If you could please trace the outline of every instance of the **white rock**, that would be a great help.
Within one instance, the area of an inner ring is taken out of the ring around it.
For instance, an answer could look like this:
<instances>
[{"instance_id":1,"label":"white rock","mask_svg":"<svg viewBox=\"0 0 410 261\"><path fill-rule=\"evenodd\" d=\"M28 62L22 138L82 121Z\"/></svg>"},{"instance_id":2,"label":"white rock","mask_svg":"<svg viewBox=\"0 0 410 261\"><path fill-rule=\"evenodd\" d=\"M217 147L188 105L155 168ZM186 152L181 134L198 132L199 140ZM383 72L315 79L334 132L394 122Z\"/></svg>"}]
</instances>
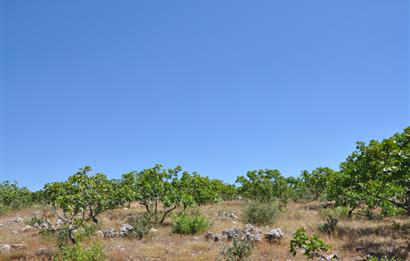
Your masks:
<instances>
[{"instance_id":1,"label":"white rock","mask_svg":"<svg viewBox=\"0 0 410 261\"><path fill-rule=\"evenodd\" d=\"M21 230L24 232L25 232L29 231L33 229L33 227L29 225L27 225Z\"/></svg>"},{"instance_id":2,"label":"white rock","mask_svg":"<svg viewBox=\"0 0 410 261\"><path fill-rule=\"evenodd\" d=\"M19 223L20 222L24 220L20 217L16 217L14 221L15 223Z\"/></svg>"},{"instance_id":3,"label":"white rock","mask_svg":"<svg viewBox=\"0 0 410 261\"><path fill-rule=\"evenodd\" d=\"M11 232L12 235L18 234L18 231L14 231L16 230L12 231Z\"/></svg>"},{"instance_id":4,"label":"white rock","mask_svg":"<svg viewBox=\"0 0 410 261\"><path fill-rule=\"evenodd\" d=\"M149 232L150 233L156 233L159 231L157 229L153 228L151 228Z\"/></svg>"},{"instance_id":5,"label":"white rock","mask_svg":"<svg viewBox=\"0 0 410 261\"><path fill-rule=\"evenodd\" d=\"M280 228L277 228L273 229L268 233L265 234L265 238L268 239L269 242L273 242L281 240L284 236L284 234Z\"/></svg>"},{"instance_id":6,"label":"white rock","mask_svg":"<svg viewBox=\"0 0 410 261\"><path fill-rule=\"evenodd\" d=\"M123 224L120 229L120 235L123 236L127 236L133 229L133 227L129 224Z\"/></svg>"},{"instance_id":7,"label":"white rock","mask_svg":"<svg viewBox=\"0 0 410 261\"><path fill-rule=\"evenodd\" d=\"M60 226L64 225L65 222L60 218L59 217L56 221L56 225L55 223L56 226Z\"/></svg>"},{"instance_id":8,"label":"white rock","mask_svg":"<svg viewBox=\"0 0 410 261\"><path fill-rule=\"evenodd\" d=\"M11 248L12 247L8 244L0 244L0 253L6 253L10 252Z\"/></svg>"},{"instance_id":9,"label":"white rock","mask_svg":"<svg viewBox=\"0 0 410 261\"><path fill-rule=\"evenodd\" d=\"M28 247L28 245L26 244L20 243L16 243L18 244L14 244L13 243L12 248L19 249L23 249Z\"/></svg>"},{"instance_id":10,"label":"white rock","mask_svg":"<svg viewBox=\"0 0 410 261\"><path fill-rule=\"evenodd\" d=\"M104 235L104 237L109 238L113 238L117 237L119 233L113 228L108 228L110 229L107 229L103 231Z\"/></svg>"}]
</instances>

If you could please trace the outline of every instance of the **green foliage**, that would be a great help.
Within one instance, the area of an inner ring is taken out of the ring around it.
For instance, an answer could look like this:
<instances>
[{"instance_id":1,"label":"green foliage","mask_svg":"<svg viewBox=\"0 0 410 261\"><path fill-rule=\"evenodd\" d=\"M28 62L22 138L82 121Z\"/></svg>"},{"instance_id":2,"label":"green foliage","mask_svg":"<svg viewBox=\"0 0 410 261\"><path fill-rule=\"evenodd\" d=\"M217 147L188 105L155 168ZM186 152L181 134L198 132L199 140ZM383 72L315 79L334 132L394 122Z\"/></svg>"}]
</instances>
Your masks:
<instances>
[{"instance_id":1,"label":"green foliage","mask_svg":"<svg viewBox=\"0 0 410 261\"><path fill-rule=\"evenodd\" d=\"M132 225L133 229L129 235L130 237L134 237L140 239L141 239L150 232L150 230L154 227L153 220L153 215L148 213L143 213L145 214L140 214L133 217L129 220L130 225Z\"/></svg>"},{"instance_id":2,"label":"green foliage","mask_svg":"<svg viewBox=\"0 0 410 261\"><path fill-rule=\"evenodd\" d=\"M179 206L183 205L185 207L195 204L192 196L185 193L185 191L180 189L180 185L181 183L178 177L178 173L183 169L179 166L173 169L163 169L162 165L158 164L154 167L149 169L145 169L142 171L134 174L132 187L137 191L136 198L146 208L147 212L153 215L156 222L162 223L169 214ZM160 205L161 203L164 209L165 209L161 216L159 212Z\"/></svg>"},{"instance_id":3,"label":"green foliage","mask_svg":"<svg viewBox=\"0 0 410 261\"><path fill-rule=\"evenodd\" d=\"M172 226L172 232L174 233L187 235L191 235L199 233L205 231L210 225L211 224L207 217L204 216L198 213L193 213L195 214L190 215L183 213L182 214L176 215L174 218Z\"/></svg>"},{"instance_id":4,"label":"green foliage","mask_svg":"<svg viewBox=\"0 0 410 261\"><path fill-rule=\"evenodd\" d=\"M251 255L254 247L254 243L251 241L246 239L242 240L238 239L234 239L231 246L225 246L221 251L219 260L232 261L243 261L248 260L248 259Z\"/></svg>"},{"instance_id":5,"label":"green foliage","mask_svg":"<svg viewBox=\"0 0 410 261\"><path fill-rule=\"evenodd\" d=\"M217 201L219 197L218 191L213 189L211 180L206 177L202 177L197 173L182 172L180 165L173 169L164 169L159 163L152 168L137 172L126 173L123 177L123 185L124 183L127 191L132 191L129 199L137 201L145 207L147 212L153 215L156 222L162 223L168 215L178 207L185 209L196 205L200 205ZM161 207L165 210L160 211Z\"/></svg>"},{"instance_id":6,"label":"green foliage","mask_svg":"<svg viewBox=\"0 0 410 261\"><path fill-rule=\"evenodd\" d=\"M88 238L95 235L97 231L102 227L98 224L93 223L89 224L85 223L87 224L83 224L83 226L76 231L77 240L82 241L83 239Z\"/></svg>"},{"instance_id":7,"label":"green foliage","mask_svg":"<svg viewBox=\"0 0 410 261\"><path fill-rule=\"evenodd\" d=\"M319 230L324 233L326 233L330 236L332 236L335 234L337 223L338 225L338 220L335 218L331 216L329 216L326 220L326 222L322 224L319 225Z\"/></svg>"},{"instance_id":8,"label":"green foliage","mask_svg":"<svg viewBox=\"0 0 410 261\"><path fill-rule=\"evenodd\" d=\"M406 127L402 133L398 133L380 142L375 140L370 141L367 145L363 142L358 142L355 151L347 157L346 161L340 164L340 171L339 175L334 175L330 183L328 190L329 199L334 200L340 205L348 205L354 208L362 205L366 206L367 210L372 211L378 208L384 208L384 214L394 213L393 208L401 209L408 215L410 215L410 127Z\"/></svg>"},{"instance_id":9,"label":"green foliage","mask_svg":"<svg viewBox=\"0 0 410 261\"><path fill-rule=\"evenodd\" d=\"M240 194L247 198L260 201L267 202L271 202L278 199L282 203L286 203L289 197L289 190L287 181L281 174L279 170L263 169L265 170L256 170L247 172L246 177L240 175L235 182L240 183L239 190Z\"/></svg>"},{"instance_id":10,"label":"green foliage","mask_svg":"<svg viewBox=\"0 0 410 261\"><path fill-rule=\"evenodd\" d=\"M301 248L305 250L304 255L310 259L318 255L320 251L328 251L331 247L327 244L317 236L315 235L311 236L307 236L306 233L305 229L301 226L293 235L293 237L290 242L290 252L295 256L297 252L297 248Z\"/></svg>"},{"instance_id":11,"label":"green foliage","mask_svg":"<svg viewBox=\"0 0 410 261\"><path fill-rule=\"evenodd\" d=\"M222 181L217 179L214 179L210 180L211 189L217 193L219 199L228 200L233 200L238 199L238 191L236 187L234 185L225 183Z\"/></svg>"},{"instance_id":12,"label":"green foliage","mask_svg":"<svg viewBox=\"0 0 410 261\"><path fill-rule=\"evenodd\" d=\"M6 213L8 211L12 209L18 209L29 205L36 201L34 197L33 198L33 193L24 187L18 187L17 183L13 183L9 181L0 182L0 214Z\"/></svg>"},{"instance_id":13,"label":"green foliage","mask_svg":"<svg viewBox=\"0 0 410 261\"><path fill-rule=\"evenodd\" d=\"M92 170L87 166L82 168L74 175L69 177L67 181L63 182L55 182L44 185L44 195L46 202L50 204L57 215L68 227L68 235L71 241L75 243L73 231L82 226L87 217L97 224L98 222L97 216L104 211L115 207L119 204L119 200L117 199L117 195L114 191L113 183L102 173L98 173L94 176L89 176L86 174ZM63 213L59 213L60 208Z\"/></svg>"},{"instance_id":14,"label":"green foliage","mask_svg":"<svg viewBox=\"0 0 410 261\"><path fill-rule=\"evenodd\" d=\"M320 167L315 169L310 173L306 170L303 171L301 175L301 179L305 187L305 192L307 193L303 196L306 198L315 200L322 196L324 192L325 192L329 182L329 177L330 177L336 173L332 169L325 167Z\"/></svg>"},{"instance_id":15,"label":"green foliage","mask_svg":"<svg viewBox=\"0 0 410 261\"><path fill-rule=\"evenodd\" d=\"M296 177L290 176L286 178L286 180L288 188L288 193L289 199L296 201L303 199L305 199L308 194L306 186L303 180L299 177Z\"/></svg>"},{"instance_id":16,"label":"green foliage","mask_svg":"<svg viewBox=\"0 0 410 261\"><path fill-rule=\"evenodd\" d=\"M193 202L189 201L188 200L188 204L185 204L184 207L188 207L194 204L199 205L203 205L209 203L214 203L218 201L220 196L219 195L220 190L224 188L224 183L218 184L218 180L212 180L208 177L201 177L198 173L194 172L192 175L187 172L184 172L180 180L180 188L185 194L190 196Z\"/></svg>"},{"instance_id":17,"label":"green foliage","mask_svg":"<svg viewBox=\"0 0 410 261\"><path fill-rule=\"evenodd\" d=\"M54 259L54 260L59 261L102 261L106 259L106 255L105 255L103 247L101 244L96 243L91 246L87 248L82 247L79 243L72 245L62 245L58 254Z\"/></svg>"},{"instance_id":18,"label":"green foliage","mask_svg":"<svg viewBox=\"0 0 410 261\"><path fill-rule=\"evenodd\" d=\"M276 203L263 203L256 201L251 201L245 206L244 207L242 215L244 223L248 223L256 225L267 225L275 223L277 217L279 213L279 209Z\"/></svg>"},{"instance_id":19,"label":"green foliage","mask_svg":"<svg viewBox=\"0 0 410 261\"><path fill-rule=\"evenodd\" d=\"M320 215L324 218L332 217L335 218L342 220L350 218L349 217L349 212L350 208L349 207L339 206L338 207L330 208L324 208L319 211Z\"/></svg>"},{"instance_id":20,"label":"green foliage","mask_svg":"<svg viewBox=\"0 0 410 261\"><path fill-rule=\"evenodd\" d=\"M34 226L36 224L40 225L41 224L44 222L44 218L39 217L35 214L33 214L30 218L25 220L25 224L27 225Z\"/></svg>"}]
</instances>

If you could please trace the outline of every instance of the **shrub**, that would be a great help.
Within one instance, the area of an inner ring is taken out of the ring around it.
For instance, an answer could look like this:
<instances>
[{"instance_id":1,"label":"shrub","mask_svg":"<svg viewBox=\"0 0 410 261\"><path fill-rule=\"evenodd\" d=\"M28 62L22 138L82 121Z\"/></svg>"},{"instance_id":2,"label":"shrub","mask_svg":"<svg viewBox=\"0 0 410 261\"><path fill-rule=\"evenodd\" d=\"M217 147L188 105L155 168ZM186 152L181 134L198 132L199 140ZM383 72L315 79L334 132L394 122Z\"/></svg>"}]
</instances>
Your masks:
<instances>
[{"instance_id":1,"label":"shrub","mask_svg":"<svg viewBox=\"0 0 410 261\"><path fill-rule=\"evenodd\" d=\"M221 251L219 260L234 261L243 261L248 259L252 253L254 246L253 242L249 240L245 239L244 240L234 239L232 245L230 246L225 246Z\"/></svg>"},{"instance_id":2,"label":"shrub","mask_svg":"<svg viewBox=\"0 0 410 261\"><path fill-rule=\"evenodd\" d=\"M196 213L192 215L182 214L176 215L173 221L172 228L172 232L174 233L187 235L191 234L191 235L205 231L210 225L210 222L207 217L197 213Z\"/></svg>"},{"instance_id":3,"label":"shrub","mask_svg":"<svg viewBox=\"0 0 410 261\"><path fill-rule=\"evenodd\" d=\"M322 224L319 225L319 230L324 233L326 233L330 236L334 235L335 231L336 231L336 227L338 223L338 221L337 219L332 217L333 216L329 216L326 221L326 223Z\"/></svg>"},{"instance_id":4,"label":"shrub","mask_svg":"<svg viewBox=\"0 0 410 261\"><path fill-rule=\"evenodd\" d=\"M131 224L133 228L129 236L141 239L146 235L148 234L150 230L154 227L154 218L152 214L144 213L145 214L141 214L137 215L129 220L130 226Z\"/></svg>"},{"instance_id":5,"label":"shrub","mask_svg":"<svg viewBox=\"0 0 410 261\"><path fill-rule=\"evenodd\" d=\"M34 226L35 224L39 224L39 225L43 223L44 221L43 219L39 217L35 214L34 214L27 220L25 220L25 224L27 225Z\"/></svg>"},{"instance_id":6,"label":"shrub","mask_svg":"<svg viewBox=\"0 0 410 261\"><path fill-rule=\"evenodd\" d=\"M401 260L394 257L391 258L387 257L380 257L382 258L375 257L371 257L367 260L370 261L397 261Z\"/></svg>"},{"instance_id":7,"label":"shrub","mask_svg":"<svg viewBox=\"0 0 410 261\"><path fill-rule=\"evenodd\" d=\"M381 206L381 213L382 217L391 217L403 215L405 214L405 211L402 209L396 207L388 202L387 203L383 203Z\"/></svg>"},{"instance_id":8,"label":"shrub","mask_svg":"<svg viewBox=\"0 0 410 261\"><path fill-rule=\"evenodd\" d=\"M262 203L254 201L249 203L244 207L242 215L243 218L245 223L249 223L255 225L266 225L275 223L277 217L279 212L279 209L277 205L273 203Z\"/></svg>"},{"instance_id":9,"label":"shrub","mask_svg":"<svg viewBox=\"0 0 410 261\"><path fill-rule=\"evenodd\" d=\"M331 208L325 208L320 210L320 215L324 218L332 217L341 220L350 218L349 217L349 212L350 208L349 207L341 206L337 206L339 207Z\"/></svg>"},{"instance_id":10,"label":"shrub","mask_svg":"<svg viewBox=\"0 0 410 261\"><path fill-rule=\"evenodd\" d=\"M305 228L301 227L293 234L293 238L290 242L290 251L295 257L296 253L296 249L301 248L305 250L304 255L311 259L319 254L319 251L328 251L331 247L327 244L317 236L315 235L311 236L307 236L306 233Z\"/></svg>"},{"instance_id":11,"label":"shrub","mask_svg":"<svg viewBox=\"0 0 410 261\"><path fill-rule=\"evenodd\" d=\"M86 238L88 238L95 235L96 231L100 229L102 225L93 223L91 224L83 224L83 226L77 230L76 237L77 235L77 240L81 241L82 240Z\"/></svg>"},{"instance_id":12,"label":"shrub","mask_svg":"<svg viewBox=\"0 0 410 261\"><path fill-rule=\"evenodd\" d=\"M90 248L85 248L80 245L80 244L77 243L73 245L63 245L60 249L59 253L55 258L55 260L62 261L101 261L106 259L106 258L102 245L96 243L89 247Z\"/></svg>"}]
</instances>

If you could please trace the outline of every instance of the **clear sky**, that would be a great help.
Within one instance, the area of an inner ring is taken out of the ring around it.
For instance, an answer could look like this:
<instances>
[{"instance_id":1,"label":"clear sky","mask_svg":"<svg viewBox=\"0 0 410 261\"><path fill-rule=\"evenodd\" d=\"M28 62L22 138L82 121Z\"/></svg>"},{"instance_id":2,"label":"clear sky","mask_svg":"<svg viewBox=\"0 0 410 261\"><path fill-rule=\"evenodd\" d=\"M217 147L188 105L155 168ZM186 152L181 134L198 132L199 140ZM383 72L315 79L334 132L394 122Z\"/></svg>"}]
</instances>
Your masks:
<instances>
[{"instance_id":1,"label":"clear sky","mask_svg":"<svg viewBox=\"0 0 410 261\"><path fill-rule=\"evenodd\" d=\"M277 168L286 176L299 174L301 170L324 166L336 168L355 147L355 141L387 137L409 125L409 0L346 0L340 1L318 0L245 1L239 0L176 1L162 0L138 1L132 0L110 1L1 0L2 4L2 147L1 179L16 181L32 189L40 189L45 183L64 179L85 164L116 179L128 171L146 168L160 162L167 167L182 165L185 169L230 182L250 169Z\"/></svg>"}]
</instances>

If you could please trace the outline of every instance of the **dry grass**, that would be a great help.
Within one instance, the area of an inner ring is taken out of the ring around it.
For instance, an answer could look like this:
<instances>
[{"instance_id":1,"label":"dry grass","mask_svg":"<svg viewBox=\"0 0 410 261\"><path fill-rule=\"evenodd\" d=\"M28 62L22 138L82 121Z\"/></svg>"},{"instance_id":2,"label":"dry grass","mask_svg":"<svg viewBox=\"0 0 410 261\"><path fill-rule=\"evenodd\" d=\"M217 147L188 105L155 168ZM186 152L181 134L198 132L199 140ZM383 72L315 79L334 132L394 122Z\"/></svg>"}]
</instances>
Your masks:
<instances>
[{"instance_id":1,"label":"dry grass","mask_svg":"<svg viewBox=\"0 0 410 261\"><path fill-rule=\"evenodd\" d=\"M401 219L378 221L372 221L361 219L339 221L334 237L319 233L318 226L325 221L319 214L321 204L315 202L307 204L291 203L279 216L275 225L267 227L258 227L264 231L268 231L274 227L280 227L287 236L280 244L259 243L255 248L251 257L252 260L306 260L300 253L295 257L289 254L289 242L296 229L302 226L306 228L308 234L316 233L333 247L331 253L336 253L344 260L357 260L370 252L377 254L391 256L398 256L405 260L409 258L410 246L410 220ZM141 240L123 238L109 239L102 239L92 238L83 243L87 244L98 240L103 244L109 260L179 260L183 261L204 260L215 260L225 243L219 242L206 241L202 235L186 236L171 234L170 220L165 225L158 228L158 232L149 235ZM19 250L14 250L9 254L0 255L0 260L47 260L55 250L54 241L41 237L36 230L23 232L24 222L18 223L9 223L18 216L27 219L35 212L42 212L41 208L35 207L9 213L0 217L0 223L5 224L0 229L0 243L14 244L19 243L27 244L27 248ZM220 211L229 210L240 216L243 202L237 201L229 201L201 207L200 211L212 220L212 225L209 230L213 232L220 232L224 229L236 226L243 227L242 220L222 219L217 216ZM127 209L118 209L109 211L101 216L101 221L104 228L113 227L117 229L136 213L141 213L145 210L140 206L136 204ZM18 230L17 234L10 233ZM38 249L43 249L40 254Z\"/></svg>"}]
</instances>

